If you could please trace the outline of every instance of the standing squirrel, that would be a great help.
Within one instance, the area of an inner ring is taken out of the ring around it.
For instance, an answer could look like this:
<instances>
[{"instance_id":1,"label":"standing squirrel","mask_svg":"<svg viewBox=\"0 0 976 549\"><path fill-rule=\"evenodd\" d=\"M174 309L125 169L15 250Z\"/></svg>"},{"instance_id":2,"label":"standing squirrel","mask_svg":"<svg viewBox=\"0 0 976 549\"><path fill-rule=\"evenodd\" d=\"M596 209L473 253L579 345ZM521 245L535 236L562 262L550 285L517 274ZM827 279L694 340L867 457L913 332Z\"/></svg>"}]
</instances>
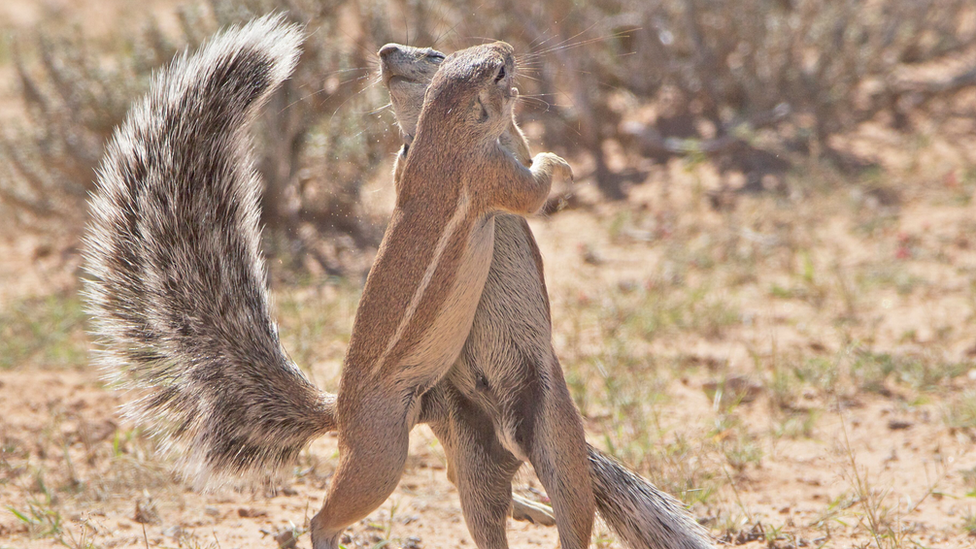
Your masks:
<instances>
[{"instance_id":1,"label":"standing squirrel","mask_svg":"<svg viewBox=\"0 0 976 549\"><path fill-rule=\"evenodd\" d=\"M534 388L533 398L546 401L546 391L565 393L561 369L551 344L551 320L540 252L525 218L500 213L495 219L495 246L493 260L471 331L459 361L448 377L450 389L438 387L444 394L456 389L476 402L496 424L496 431L503 430L497 425L519 421L525 410L512 395L524 394L529 386ZM649 482L598 450L587 444L590 474L597 508L602 518L624 544L631 548L698 548L713 547L707 533L675 498L660 491ZM426 89L445 58L444 54L432 49L389 44L380 49L381 80L389 90L393 109L404 141L394 167L395 179L399 179L403 162L411 147ZM525 165L532 162L527 141L513 118L500 140L501 145ZM555 420L556 429L536 428L534 436L539 439L563 437L562 424ZM560 402L564 416L579 415L567 393ZM429 422L443 442L435 417L432 413ZM540 402L534 405L545 410L546 404ZM429 400L436 401L434 391Z\"/></svg>"},{"instance_id":2,"label":"standing squirrel","mask_svg":"<svg viewBox=\"0 0 976 549\"><path fill-rule=\"evenodd\" d=\"M218 35L194 55L183 55L154 79L150 93L134 107L111 141L100 168L85 247L89 307L103 350L102 363L115 371L121 384L143 395L129 406L129 415L177 451L185 475L199 483L215 478L269 473L291 461L310 439L339 427L343 456L325 507L312 522L316 546L332 547L347 522L365 514L387 497L402 469L407 433L421 411L420 397L455 360L466 337L491 257L494 209L526 213L539 208L548 193L551 171L570 173L566 162L548 153L537 157L534 169L527 170L506 153L488 156L498 136L457 135L458 151L470 150L470 163L454 155L431 155L401 180L399 205L364 294L342 381L345 398L320 393L301 373L282 350L270 312L266 275L259 251L258 200L260 183L254 171L246 128L256 111L293 68L302 33L278 17L268 17ZM509 46L473 51L486 58L461 58L453 80L449 78L432 110L444 117L464 113L463 123L480 132L502 132L511 114L513 59ZM459 162L477 176L429 183L422 169L438 164L450 174ZM485 86L471 92L470 77L479 77ZM489 184L470 190L466 183ZM492 168L496 178L483 177Z\"/></svg>"},{"instance_id":3,"label":"standing squirrel","mask_svg":"<svg viewBox=\"0 0 976 549\"><path fill-rule=\"evenodd\" d=\"M153 80L150 93L135 105L107 147L91 203L92 219L85 239L86 291L93 330L101 345L97 358L118 384L141 397L124 406L129 420L150 430L175 457L184 477L199 486L250 477L275 477L313 439L336 429L336 396L319 391L291 361L282 347L270 311L268 280L260 250L259 203L261 184L252 164L247 128L262 104L290 73L298 59L302 32L279 17L266 17L216 36L195 55L183 54ZM521 520L544 520L546 510L520 497L514 505Z\"/></svg>"},{"instance_id":4,"label":"standing squirrel","mask_svg":"<svg viewBox=\"0 0 976 549\"><path fill-rule=\"evenodd\" d=\"M420 419L424 395L451 371L470 332L494 252L494 216L501 211L525 216L538 210L547 198L554 173L572 177L568 162L551 153L537 153L528 169L500 146L499 139L511 122L518 91L512 86L517 71L512 46L499 41L455 52L444 60L428 87L412 144L399 175L395 208L364 287L343 367L337 403L339 461L321 509L309 522L313 547L335 549L342 530L381 505L397 486L407 457L409 431ZM554 504L561 548L581 549L589 545L594 509L583 446L537 444L532 430L560 428L544 422L551 416L533 413L543 405L521 397L526 419L504 430L503 448L533 462ZM517 468L514 455L508 464L495 461L499 446L484 447L481 434L469 440L456 438L458 489L469 529L481 548L507 548L504 529L511 498L511 476ZM487 428L484 414L472 413L459 421ZM582 424L576 415L578 425L564 424L564 443L576 430L582 443Z\"/></svg>"},{"instance_id":5,"label":"standing squirrel","mask_svg":"<svg viewBox=\"0 0 976 549\"><path fill-rule=\"evenodd\" d=\"M505 547L505 518L511 505L511 482L523 461L531 462L552 503L562 547L586 547L589 543L595 506L591 485L583 422L573 402L549 342L549 311L540 255L523 216L499 213L493 216L496 234L486 281L460 358L423 402L428 409L444 408L444 414L428 413L424 417L444 447L449 460L448 474L458 487L465 518L478 547ZM405 108L418 116L400 124L408 142L397 159L394 181L399 193L408 187L410 165L419 148L435 85L456 57L430 52L441 61L426 80L417 81L405 76L408 71L391 69L405 51L393 43L380 49L383 71L381 78L391 90L395 113ZM486 154L503 155L509 163L534 167L540 156L530 160L526 141L513 121L514 112L508 108ZM456 122L450 120L429 131L437 149L451 150L447 129ZM506 44L506 55L512 59L504 78L515 77L514 51ZM487 186L494 174L487 170L473 172L485 182L473 187ZM523 147L515 154L503 144L517 142ZM408 87L413 93L392 90ZM408 66L423 71L423 65Z\"/></svg>"},{"instance_id":6,"label":"standing squirrel","mask_svg":"<svg viewBox=\"0 0 976 549\"><path fill-rule=\"evenodd\" d=\"M154 78L150 93L135 105L108 145L91 203L93 218L85 238L88 301L102 361L122 384L143 396L128 406L129 416L161 437L165 447L176 449L185 475L199 484L208 480L270 474L291 462L309 441L340 426L336 397L317 390L286 356L271 318L266 274L261 256L258 203L261 185L252 165L247 127L262 103L289 74L297 60L302 31L272 15L218 35L193 56L185 54ZM491 425L477 410L444 410L445 406L466 402L438 397L442 391L460 393L444 378L416 405L417 386L395 408L437 419L449 414ZM318 514L315 547L334 547L337 517ZM627 484L627 477L614 472L602 476L606 482ZM383 438L364 443L379 452L390 452ZM444 289L443 279L431 274L427 287ZM476 104L488 114L491 96ZM393 381L410 386L409 374ZM680 533L682 523L663 522ZM476 109L472 117L477 124L484 116ZM448 251L445 264L459 259ZM554 166L555 157L539 163ZM600 504L599 482L594 488Z\"/></svg>"}]
</instances>

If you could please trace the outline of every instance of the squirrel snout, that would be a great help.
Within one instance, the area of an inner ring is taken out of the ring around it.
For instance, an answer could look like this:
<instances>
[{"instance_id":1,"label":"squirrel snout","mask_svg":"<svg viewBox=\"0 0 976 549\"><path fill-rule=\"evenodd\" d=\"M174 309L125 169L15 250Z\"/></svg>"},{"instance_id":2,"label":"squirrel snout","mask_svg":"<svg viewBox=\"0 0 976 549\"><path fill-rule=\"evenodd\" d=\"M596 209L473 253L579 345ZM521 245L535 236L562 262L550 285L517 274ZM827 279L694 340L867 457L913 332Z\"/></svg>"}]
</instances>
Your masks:
<instances>
[{"instance_id":1,"label":"squirrel snout","mask_svg":"<svg viewBox=\"0 0 976 549\"><path fill-rule=\"evenodd\" d=\"M399 46L395 44L389 43L380 48L378 54L382 60L383 59L396 52L400 50Z\"/></svg>"}]
</instances>

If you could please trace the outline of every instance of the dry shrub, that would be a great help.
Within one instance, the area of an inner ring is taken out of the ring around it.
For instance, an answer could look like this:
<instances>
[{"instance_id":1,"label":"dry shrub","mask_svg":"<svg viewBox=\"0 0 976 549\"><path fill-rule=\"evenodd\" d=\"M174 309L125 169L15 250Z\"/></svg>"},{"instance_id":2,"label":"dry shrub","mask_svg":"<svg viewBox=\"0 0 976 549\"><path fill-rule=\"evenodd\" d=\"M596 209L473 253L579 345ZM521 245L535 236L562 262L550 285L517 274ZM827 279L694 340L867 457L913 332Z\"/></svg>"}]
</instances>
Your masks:
<instances>
[{"instance_id":1,"label":"dry shrub","mask_svg":"<svg viewBox=\"0 0 976 549\"><path fill-rule=\"evenodd\" d=\"M271 230L269 242L315 258L327 273L342 272L338 246L366 247L377 243L379 231L359 207L359 190L395 146L390 117L366 116L387 100L378 86L367 87L372 49L363 47L341 29L338 13L355 6L355 2L323 2L291 0L285 2L212 0L207 4L189 4L179 10L180 36L169 38L151 18L137 32L120 30L100 48L77 29L38 34L14 55L27 117L25 125L6 131L0 145L0 212L22 226L72 244L87 216L86 201L105 142L124 117L130 102L146 90L152 73L184 48L193 49L219 28L277 10L311 29L297 70L270 101L255 129L257 165L266 185L263 197L264 221ZM324 246L314 235L330 234L335 246Z\"/></svg>"},{"instance_id":2,"label":"dry shrub","mask_svg":"<svg viewBox=\"0 0 976 549\"><path fill-rule=\"evenodd\" d=\"M587 152L595 158L597 183L608 197L620 197L622 177L609 171L603 148L607 140L622 139L647 156L661 160L677 155L700 155L719 162L719 169L743 171L757 190L764 174L786 171L790 155L827 157L845 167L863 165L863 159L852 159L831 149L831 137L849 131L865 121L882 119L898 130L912 131L912 114L926 115L930 106L976 84L976 67L970 66L928 79L913 76L920 68L937 67L976 55L976 7L968 0L926 1L908 0L844 1L812 0L601 0L583 3L560 1L530 3L501 0L479 9L477 2L466 2L459 11L479 12L479 17L465 19L470 36L503 36L521 51L534 51L535 79L524 83L523 90L546 97L559 93L565 106L533 108L527 115L546 120L546 139L553 144ZM653 105L654 115L649 123L622 120L640 105Z\"/></svg>"},{"instance_id":3,"label":"dry shrub","mask_svg":"<svg viewBox=\"0 0 976 549\"><path fill-rule=\"evenodd\" d=\"M976 8L967 0L876 0L872 2L812 0L622 0L519 2L512 0L363 0L213 0L181 9L182 36L170 40L151 19L137 32L118 30L111 49L97 50L78 33L42 34L14 53L29 124L5 134L0 149L0 212L27 226L76 234L85 216L84 200L105 139L123 116L129 101L144 90L150 73L185 45L194 46L221 26L277 9L308 25L310 35L297 73L273 99L257 129L259 168L266 181L264 219L276 241L314 256L327 272L341 271L341 249L375 245L379 232L360 206L359 191L397 145L391 116L377 114L388 99L380 86L369 85L373 54L384 42L396 40L448 50L493 38L506 39L522 53L523 121L542 124L546 147L570 155L582 153L593 159L593 178L607 198L623 198L628 180L639 180L641 173L612 171L605 152L608 142L619 141L631 152L660 160L686 155L717 162L720 170L744 172L747 188L760 190L766 175L786 172L792 158L822 156L849 167L861 162L831 149L831 138L869 120L882 120L899 130L912 130L913 116L976 84L976 69L963 68L926 79L918 69L944 65L976 54ZM331 250L310 244L324 233L336 244ZM652 115L633 119L650 108Z\"/></svg>"}]
</instances>

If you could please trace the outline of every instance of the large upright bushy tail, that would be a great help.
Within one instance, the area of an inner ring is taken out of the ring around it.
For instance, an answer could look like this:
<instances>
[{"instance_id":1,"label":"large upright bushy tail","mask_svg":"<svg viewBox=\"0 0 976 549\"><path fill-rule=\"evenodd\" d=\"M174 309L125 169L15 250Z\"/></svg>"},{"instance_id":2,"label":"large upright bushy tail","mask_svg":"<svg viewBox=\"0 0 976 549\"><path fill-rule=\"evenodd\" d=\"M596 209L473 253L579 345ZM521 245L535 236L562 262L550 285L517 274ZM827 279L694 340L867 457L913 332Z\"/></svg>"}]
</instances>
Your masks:
<instances>
[{"instance_id":1,"label":"large upright bushy tail","mask_svg":"<svg viewBox=\"0 0 976 549\"><path fill-rule=\"evenodd\" d=\"M84 252L89 279L86 290L103 365L126 387L137 391L139 398L128 405L127 412L177 452L185 475L198 483L216 475L272 474L295 457L310 439L335 428L333 396L319 392L284 353L271 315L266 274L260 249L259 198L261 184L254 169L247 130L259 107L292 71L299 57L302 31L279 16L267 16L218 35L192 55L184 54L156 76L147 95L136 103L109 143L91 202L93 219L86 235Z\"/></svg>"},{"instance_id":2,"label":"large upright bushy tail","mask_svg":"<svg viewBox=\"0 0 976 549\"><path fill-rule=\"evenodd\" d=\"M714 547L707 532L684 507L677 499L659 490L647 480L633 472L612 458L591 447L589 456L595 501L599 515L617 536L622 544L631 549L710 549Z\"/></svg>"}]
</instances>

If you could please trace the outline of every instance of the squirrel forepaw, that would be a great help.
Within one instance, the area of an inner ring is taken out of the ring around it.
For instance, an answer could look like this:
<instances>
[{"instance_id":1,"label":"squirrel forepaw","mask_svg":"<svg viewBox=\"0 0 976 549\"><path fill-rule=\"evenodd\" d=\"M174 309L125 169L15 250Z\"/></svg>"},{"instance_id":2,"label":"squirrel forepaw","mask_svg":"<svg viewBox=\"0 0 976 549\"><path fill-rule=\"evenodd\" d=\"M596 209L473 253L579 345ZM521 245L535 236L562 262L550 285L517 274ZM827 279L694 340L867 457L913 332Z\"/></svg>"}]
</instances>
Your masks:
<instances>
[{"instance_id":1,"label":"squirrel forepaw","mask_svg":"<svg viewBox=\"0 0 976 549\"><path fill-rule=\"evenodd\" d=\"M573 170L567 161L554 153L544 152L536 155L532 162L533 168L538 167L552 175L558 174L572 182L574 178Z\"/></svg>"}]
</instances>

